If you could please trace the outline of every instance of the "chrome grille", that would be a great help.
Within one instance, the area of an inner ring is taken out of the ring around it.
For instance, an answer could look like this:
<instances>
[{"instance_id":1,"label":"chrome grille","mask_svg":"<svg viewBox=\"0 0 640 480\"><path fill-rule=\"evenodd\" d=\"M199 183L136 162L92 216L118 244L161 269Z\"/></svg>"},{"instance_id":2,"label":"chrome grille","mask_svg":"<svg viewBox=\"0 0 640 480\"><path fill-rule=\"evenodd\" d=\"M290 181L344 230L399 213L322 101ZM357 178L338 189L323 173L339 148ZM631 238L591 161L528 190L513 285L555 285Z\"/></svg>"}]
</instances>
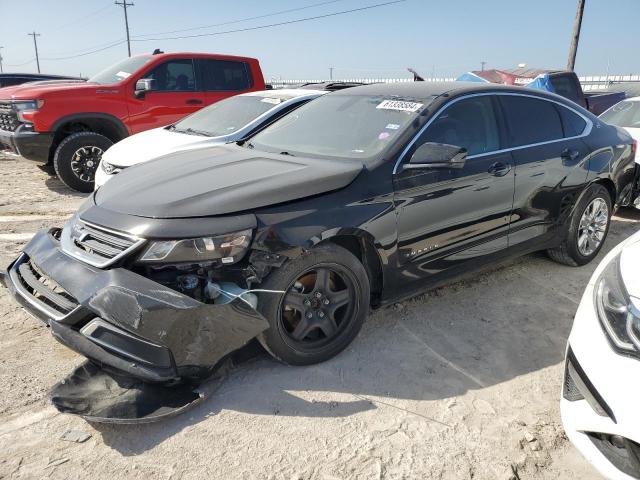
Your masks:
<instances>
[{"instance_id":1,"label":"chrome grille","mask_svg":"<svg viewBox=\"0 0 640 480\"><path fill-rule=\"evenodd\" d=\"M102 268L113 264L143 244L145 240L131 235L84 222L76 218L64 227L61 237L62 248L64 252L89 264Z\"/></svg>"}]
</instances>

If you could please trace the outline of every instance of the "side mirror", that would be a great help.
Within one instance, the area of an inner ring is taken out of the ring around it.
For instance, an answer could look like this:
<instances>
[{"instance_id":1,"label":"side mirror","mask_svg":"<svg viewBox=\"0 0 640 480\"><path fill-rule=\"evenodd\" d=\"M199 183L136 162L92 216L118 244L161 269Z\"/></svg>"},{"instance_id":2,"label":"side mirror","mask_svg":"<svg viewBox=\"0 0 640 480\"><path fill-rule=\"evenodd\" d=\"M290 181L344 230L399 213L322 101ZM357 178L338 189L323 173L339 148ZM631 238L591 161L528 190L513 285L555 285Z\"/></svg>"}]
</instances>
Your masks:
<instances>
[{"instance_id":1,"label":"side mirror","mask_svg":"<svg viewBox=\"0 0 640 480\"><path fill-rule=\"evenodd\" d=\"M134 93L137 98L144 98L145 94L155 89L155 79L147 78L145 79L140 79L136 81L135 87L135 91Z\"/></svg>"},{"instance_id":2,"label":"side mirror","mask_svg":"<svg viewBox=\"0 0 640 480\"><path fill-rule=\"evenodd\" d=\"M421 145L414 153L405 167L409 169L428 168L462 168L466 162L467 154L466 148L453 145L428 142Z\"/></svg>"}]
</instances>

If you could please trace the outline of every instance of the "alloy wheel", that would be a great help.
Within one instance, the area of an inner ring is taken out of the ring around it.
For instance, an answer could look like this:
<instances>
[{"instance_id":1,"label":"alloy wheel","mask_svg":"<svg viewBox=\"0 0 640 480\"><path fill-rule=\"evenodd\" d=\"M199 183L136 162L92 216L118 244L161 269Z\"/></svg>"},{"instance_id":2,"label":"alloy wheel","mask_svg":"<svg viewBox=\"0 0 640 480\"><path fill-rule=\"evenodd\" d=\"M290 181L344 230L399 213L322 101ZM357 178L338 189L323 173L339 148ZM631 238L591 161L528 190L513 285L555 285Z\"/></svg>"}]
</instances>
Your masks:
<instances>
[{"instance_id":1,"label":"alloy wheel","mask_svg":"<svg viewBox=\"0 0 640 480\"><path fill-rule=\"evenodd\" d=\"M287 291L282 300L280 311L280 327L284 332L288 342L303 350L312 350L323 347L330 343L344 331L357 312L355 296L355 283L346 270L341 269L339 265L321 265L300 275Z\"/></svg>"},{"instance_id":2,"label":"alloy wheel","mask_svg":"<svg viewBox=\"0 0 640 480\"><path fill-rule=\"evenodd\" d=\"M606 201L599 197L592 200L587 206L583 213L578 227L577 244L580 254L586 257L592 255L600 246L606 233L609 220L609 211Z\"/></svg>"},{"instance_id":3,"label":"alloy wheel","mask_svg":"<svg viewBox=\"0 0 640 480\"><path fill-rule=\"evenodd\" d=\"M104 151L100 147L94 146L85 146L76 150L71 159L71 167L74 174L81 180L85 182L93 182L95 177L95 172L99 164Z\"/></svg>"}]
</instances>

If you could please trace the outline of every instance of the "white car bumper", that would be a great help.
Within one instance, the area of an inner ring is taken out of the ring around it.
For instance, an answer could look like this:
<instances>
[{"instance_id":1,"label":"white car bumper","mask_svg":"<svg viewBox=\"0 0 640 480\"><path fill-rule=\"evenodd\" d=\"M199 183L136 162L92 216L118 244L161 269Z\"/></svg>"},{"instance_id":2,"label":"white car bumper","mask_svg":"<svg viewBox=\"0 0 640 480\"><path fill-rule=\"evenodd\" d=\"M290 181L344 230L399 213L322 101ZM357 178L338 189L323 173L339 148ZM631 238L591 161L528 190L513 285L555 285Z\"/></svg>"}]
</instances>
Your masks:
<instances>
[{"instance_id":1,"label":"white car bumper","mask_svg":"<svg viewBox=\"0 0 640 480\"><path fill-rule=\"evenodd\" d=\"M604 410L610 412L611 416L598 414L587 400L568 401L565 397L567 378L565 378L563 395L561 401L561 416L567 436L581 452L602 474L611 479L627 479L640 478L640 359L624 356L615 352L611 346L597 316L593 294L593 280L586 289L576 315L568 344L568 350L572 352L578 365L577 369L582 371L583 383L590 384L592 398L602 406ZM637 448L615 447L610 440L619 445L621 439L609 436L618 436L638 444ZM585 385L578 389L584 394Z\"/></svg>"}]
</instances>

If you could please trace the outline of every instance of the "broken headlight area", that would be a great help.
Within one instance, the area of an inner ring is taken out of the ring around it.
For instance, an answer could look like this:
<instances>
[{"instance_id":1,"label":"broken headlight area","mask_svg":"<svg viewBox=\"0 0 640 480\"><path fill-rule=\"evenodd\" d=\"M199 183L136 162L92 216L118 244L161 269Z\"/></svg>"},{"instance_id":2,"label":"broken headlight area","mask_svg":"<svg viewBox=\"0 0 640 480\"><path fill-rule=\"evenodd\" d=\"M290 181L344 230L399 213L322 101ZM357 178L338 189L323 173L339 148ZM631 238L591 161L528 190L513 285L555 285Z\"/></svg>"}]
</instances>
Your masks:
<instances>
[{"instance_id":1,"label":"broken headlight area","mask_svg":"<svg viewBox=\"0 0 640 480\"><path fill-rule=\"evenodd\" d=\"M217 236L212 236L188 239L155 241L146 248L138 260L144 263L174 263L191 262L195 263L206 262L220 262L224 264L230 264L235 263L243 257L246 252L251 240L251 230L245 230L240 232Z\"/></svg>"}]
</instances>

